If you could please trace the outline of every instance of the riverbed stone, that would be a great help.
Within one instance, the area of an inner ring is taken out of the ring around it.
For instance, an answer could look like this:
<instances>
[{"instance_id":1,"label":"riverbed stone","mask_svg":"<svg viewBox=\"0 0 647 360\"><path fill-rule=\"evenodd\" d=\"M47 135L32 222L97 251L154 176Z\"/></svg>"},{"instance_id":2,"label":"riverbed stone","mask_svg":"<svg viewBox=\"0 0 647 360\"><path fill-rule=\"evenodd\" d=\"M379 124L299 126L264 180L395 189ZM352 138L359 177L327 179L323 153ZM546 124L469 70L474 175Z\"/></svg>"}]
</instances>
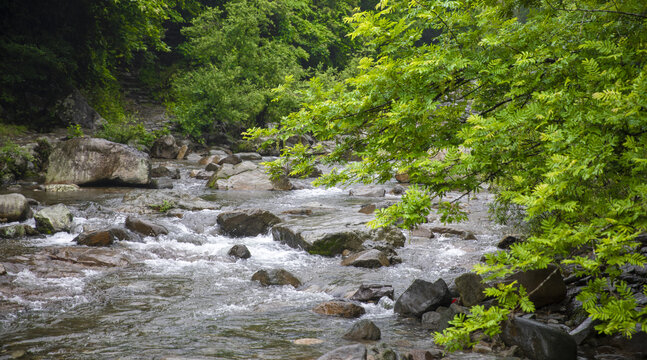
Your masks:
<instances>
[{"instance_id":1,"label":"riverbed stone","mask_svg":"<svg viewBox=\"0 0 647 360\"><path fill-rule=\"evenodd\" d=\"M497 245L497 248L506 250L510 249L511 245L518 243L522 241L519 236L510 235L508 235L501 239Z\"/></svg>"},{"instance_id":2,"label":"riverbed stone","mask_svg":"<svg viewBox=\"0 0 647 360\"><path fill-rule=\"evenodd\" d=\"M112 245L116 240L125 240L132 241L134 238L133 234L129 233L126 229L114 227L116 228L111 228L87 231L83 232L73 239L73 241L80 245L92 246L99 247Z\"/></svg>"},{"instance_id":3,"label":"riverbed stone","mask_svg":"<svg viewBox=\"0 0 647 360\"><path fill-rule=\"evenodd\" d=\"M392 285L372 284L362 284L358 290L350 297L350 300L358 301L363 302L371 302L375 303L379 301L382 297L386 297L393 300L394 292Z\"/></svg>"},{"instance_id":4,"label":"riverbed stone","mask_svg":"<svg viewBox=\"0 0 647 360\"><path fill-rule=\"evenodd\" d=\"M64 247L60 248L49 249L44 251L48 259L67 262L76 266L87 267L124 267L132 263L133 259L122 251L103 247Z\"/></svg>"},{"instance_id":5,"label":"riverbed stone","mask_svg":"<svg viewBox=\"0 0 647 360\"><path fill-rule=\"evenodd\" d=\"M448 287L443 279L439 279L433 283L420 279L416 279L395 302L394 308L394 312L407 317L416 317L420 318L424 313L435 310L441 306L450 306L452 299Z\"/></svg>"},{"instance_id":6,"label":"riverbed stone","mask_svg":"<svg viewBox=\"0 0 647 360\"><path fill-rule=\"evenodd\" d=\"M450 326L449 321L453 320L458 313L462 313L466 312L464 308L451 304L449 307L441 306L434 311L427 312L422 315L421 320L421 325L425 328L429 330L436 331L441 331L445 329Z\"/></svg>"},{"instance_id":7,"label":"riverbed stone","mask_svg":"<svg viewBox=\"0 0 647 360\"><path fill-rule=\"evenodd\" d=\"M221 232L229 236L236 237L256 236L267 233L271 227L281 221L277 216L266 210L256 209L249 209L245 210L237 210L224 212L218 215L217 222L220 227Z\"/></svg>"},{"instance_id":8,"label":"riverbed stone","mask_svg":"<svg viewBox=\"0 0 647 360\"><path fill-rule=\"evenodd\" d=\"M153 223L147 220L142 219L132 216L128 216L125 223L125 227L137 233L141 234L145 236L156 236L164 234L168 234L168 230L164 226Z\"/></svg>"},{"instance_id":9,"label":"riverbed stone","mask_svg":"<svg viewBox=\"0 0 647 360\"><path fill-rule=\"evenodd\" d=\"M359 344L355 344L341 347L331 351L318 358L317 360L367 360L367 350L365 345Z\"/></svg>"},{"instance_id":10,"label":"riverbed stone","mask_svg":"<svg viewBox=\"0 0 647 360\"><path fill-rule=\"evenodd\" d=\"M176 140L173 136L169 134L156 139L151 147L150 156L154 158L171 159L176 159L180 151L180 147L176 144Z\"/></svg>"},{"instance_id":11,"label":"riverbed stone","mask_svg":"<svg viewBox=\"0 0 647 360\"><path fill-rule=\"evenodd\" d=\"M103 139L82 137L61 142L52 152L49 157L49 165L46 177L46 184L58 183L84 185L93 184L108 184L132 186L144 186L150 182L150 160L147 154L126 145L116 143Z\"/></svg>"},{"instance_id":12,"label":"riverbed stone","mask_svg":"<svg viewBox=\"0 0 647 360\"><path fill-rule=\"evenodd\" d=\"M228 255L235 258L242 259L246 259L251 257L251 254L247 246L241 244L237 244L233 246L232 247L228 252Z\"/></svg>"},{"instance_id":13,"label":"riverbed stone","mask_svg":"<svg viewBox=\"0 0 647 360\"><path fill-rule=\"evenodd\" d=\"M221 190L248 191L285 191L293 189L294 185L286 178L283 178L275 180L271 179L265 171L259 168L234 175L226 179L222 179L216 180L215 185L211 186Z\"/></svg>"},{"instance_id":14,"label":"riverbed stone","mask_svg":"<svg viewBox=\"0 0 647 360\"><path fill-rule=\"evenodd\" d=\"M517 317L507 321L502 324L502 338L506 345L511 346L516 345L523 351L526 356L533 360L552 360L556 359L565 360L575 360L577 357L577 344L573 337L561 329L554 327L532 320Z\"/></svg>"},{"instance_id":15,"label":"riverbed stone","mask_svg":"<svg viewBox=\"0 0 647 360\"><path fill-rule=\"evenodd\" d=\"M534 304L536 308L539 308L551 304L559 303L566 298L566 286L560 271L555 265L550 265L545 269L540 269L518 272L506 278L506 281L516 281L526 289L530 299ZM541 287L537 289L540 285Z\"/></svg>"},{"instance_id":16,"label":"riverbed stone","mask_svg":"<svg viewBox=\"0 0 647 360\"><path fill-rule=\"evenodd\" d=\"M26 236L38 235L39 233L37 230L30 226L25 224L16 224L11 226L0 227L0 238L12 239L19 238Z\"/></svg>"},{"instance_id":17,"label":"riverbed stone","mask_svg":"<svg viewBox=\"0 0 647 360\"><path fill-rule=\"evenodd\" d=\"M241 160L244 161L260 161L262 160L262 156L260 154L253 152L242 152L234 154Z\"/></svg>"},{"instance_id":18,"label":"riverbed stone","mask_svg":"<svg viewBox=\"0 0 647 360\"><path fill-rule=\"evenodd\" d=\"M221 166L218 165L214 163L211 163L207 164L204 170L208 172L210 172L214 173L220 170Z\"/></svg>"},{"instance_id":19,"label":"riverbed stone","mask_svg":"<svg viewBox=\"0 0 647 360\"><path fill-rule=\"evenodd\" d=\"M469 307L476 305L487 298L484 293L485 288L482 277L479 274L471 273L465 273L457 277L454 282L463 305Z\"/></svg>"},{"instance_id":20,"label":"riverbed stone","mask_svg":"<svg viewBox=\"0 0 647 360\"><path fill-rule=\"evenodd\" d=\"M324 315L335 316L346 318L355 318L359 317L365 313L365 309L360 306L348 301L338 300L333 300L331 301L324 302L316 306L313 310L316 313Z\"/></svg>"},{"instance_id":21,"label":"riverbed stone","mask_svg":"<svg viewBox=\"0 0 647 360\"><path fill-rule=\"evenodd\" d=\"M175 173L174 171L165 166L161 165L151 169L151 177L157 178L162 177L171 177L176 174Z\"/></svg>"},{"instance_id":22,"label":"riverbed stone","mask_svg":"<svg viewBox=\"0 0 647 360\"><path fill-rule=\"evenodd\" d=\"M362 197L384 197L386 193L386 190L382 188L369 188L367 189L362 188L358 189L353 189L349 191L349 195L351 196Z\"/></svg>"},{"instance_id":23,"label":"riverbed stone","mask_svg":"<svg viewBox=\"0 0 647 360\"><path fill-rule=\"evenodd\" d=\"M43 234L52 234L58 232L65 231L69 232L73 221L73 216L69 209L63 204L58 204L41 209L33 215L36 223L36 229Z\"/></svg>"},{"instance_id":24,"label":"riverbed stone","mask_svg":"<svg viewBox=\"0 0 647 360\"><path fill-rule=\"evenodd\" d=\"M187 156L188 150L189 150L188 145L184 144L180 146L178 153L176 157L177 160L182 160Z\"/></svg>"},{"instance_id":25,"label":"riverbed stone","mask_svg":"<svg viewBox=\"0 0 647 360\"><path fill-rule=\"evenodd\" d=\"M277 286L290 285L294 287L294 288L298 288L302 285L301 281L292 274L286 270L282 269L274 269L270 270L260 270L253 274L251 281L257 281L263 286L270 286L274 285Z\"/></svg>"},{"instance_id":26,"label":"riverbed stone","mask_svg":"<svg viewBox=\"0 0 647 360\"><path fill-rule=\"evenodd\" d=\"M399 247L403 246L406 238L399 229L394 227L374 229L369 229L362 225L362 226L349 229L340 229L337 227L329 227L316 229L310 228L303 228L293 225L280 224L272 227L272 234L274 241L282 243L294 248L302 249L310 253L325 256L334 256L342 254L344 250L356 251L356 252L365 250L365 243L369 244L388 245L394 247Z\"/></svg>"},{"instance_id":27,"label":"riverbed stone","mask_svg":"<svg viewBox=\"0 0 647 360\"><path fill-rule=\"evenodd\" d=\"M464 239L465 240L476 240L476 236L470 231L456 229L452 228L444 227L432 227L431 230L434 233L438 234L453 235L458 236Z\"/></svg>"},{"instance_id":28,"label":"riverbed stone","mask_svg":"<svg viewBox=\"0 0 647 360\"><path fill-rule=\"evenodd\" d=\"M351 340L356 340L361 341L366 340L375 341L381 339L381 332L379 328L372 321L367 319L356 321L351 327L343 336L344 339Z\"/></svg>"},{"instance_id":29,"label":"riverbed stone","mask_svg":"<svg viewBox=\"0 0 647 360\"><path fill-rule=\"evenodd\" d=\"M222 165L227 164L235 165L240 163L243 161L236 155L229 155L222 158L218 161L218 165Z\"/></svg>"},{"instance_id":30,"label":"riverbed stone","mask_svg":"<svg viewBox=\"0 0 647 360\"><path fill-rule=\"evenodd\" d=\"M28 199L21 194L13 193L12 194L0 195L0 222L4 221L6 222L23 221L32 217L32 211Z\"/></svg>"},{"instance_id":31,"label":"riverbed stone","mask_svg":"<svg viewBox=\"0 0 647 360\"><path fill-rule=\"evenodd\" d=\"M350 266L366 268L378 268L384 266L389 266L390 264L389 260L385 252L375 249L370 249L359 252L351 254L347 257L342 260L341 265L344 266Z\"/></svg>"}]
</instances>

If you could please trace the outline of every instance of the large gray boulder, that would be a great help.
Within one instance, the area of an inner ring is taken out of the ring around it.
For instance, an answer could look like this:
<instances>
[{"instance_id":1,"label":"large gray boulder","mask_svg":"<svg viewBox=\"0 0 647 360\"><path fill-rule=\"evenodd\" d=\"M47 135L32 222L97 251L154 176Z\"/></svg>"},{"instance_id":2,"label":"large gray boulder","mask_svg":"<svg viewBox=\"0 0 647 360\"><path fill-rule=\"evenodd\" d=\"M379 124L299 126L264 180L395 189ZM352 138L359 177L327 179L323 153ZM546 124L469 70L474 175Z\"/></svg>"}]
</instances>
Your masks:
<instances>
[{"instance_id":1,"label":"large gray boulder","mask_svg":"<svg viewBox=\"0 0 647 360\"><path fill-rule=\"evenodd\" d=\"M49 165L46 177L46 183L61 183L82 185L87 184L107 184L133 186L141 186L148 185L150 181L150 160L147 154L125 145L112 142L104 139L92 138L75 138L59 144L51 153L49 159Z\"/></svg>"},{"instance_id":2,"label":"large gray boulder","mask_svg":"<svg viewBox=\"0 0 647 360\"><path fill-rule=\"evenodd\" d=\"M220 227L221 232L227 235L235 237L257 236L268 232L271 227L281 221L277 216L266 210L254 209L249 209L247 210L227 211L218 215L217 222Z\"/></svg>"},{"instance_id":3,"label":"large gray boulder","mask_svg":"<svg viewBox=\"0 0 647 360\"><path fill-rule=\"evenodd\" d=\"M344 250L357 251L364 251L367 243L384 246L399 247L403 246L405 241L405 237L400 230L394 227L387 228L373 229L366 228L364 225L358 227L350 228L327 227L315 229L309 228L302 228L297 226L280 224L272 228L272 234L274 241L282 243L294 248L302 249L312 254L316 254L324 256L335 256L341 254Z\"/></svg>"},{"instance_id":4,"label":"large gray boulder","mask_svg":"<svg viewBox=\"0 0 647 360\"><path fill-rule=\"evenodd\" d=\"M21 194L14 193L12 194L0 195L0 218L7 222L22 221L32 217L32 212L28 200Z\"/></svg>"},{"instance_id":5,"label":"large gray boulder","mask_svg":"<svg viewBox=\"0 0 647 360\"><path fill-rule=\"evenodd\" d=\"M243 161L237 164L223 163L221 167L209 180L206 186L221 190L256 191L290 190L294 187L287 179L275 180L270 179L269 175L257 164L250 161Z\"/></svg>"},{"instance_id":6,"label":"large gray boulder","mask_svg":"<svg viewBox=\"0 0 647 360\"><path fill-rule=\"evenodd\" d=\"M6 238L11 239L20 238L26 236L38 235L39 233L35 229L28 225L24 224L17 224L1 227L0 228L0 238Z\"/></svg>"},{"instance_id":7,"label":"large gray boulder","mask_svg":"<svg viewBox=\"0 0 647 360\"><path fill-rule=\"evenodd\" d=\"M135 232L141 234L145 236L155 236L168 234L168 229L161 225L153 223L147 220L137 218L133 216L128 216L125 223L126 228Z\"/></svg>"},{"instance_id":8,"label":"large gray boulder","mask_svg":"<svg viewBox=\"0 0 647 360\"><path fill-rule=\"evenodd\" d=\"M506 345L510 346L517 345L524 353L524 355L533 360L552 360L556 359L565 360L575 360L577 357L577 345L575 339L563 330L532 320L517 317L503 323L502 328L502 338Z\"/></svg>"},{"instance_id":9,"label":"large gray boulder","mask_svg":"<svg viewBox=\"0 0 647 360\"><path fill-rule=\"evenodd\" d=\"M58 204L56 205L47 207L35 213L34 217L36 224L36 229L43 234L52 234L58 232L65 231L69 232L70 231L73 219L73 215L64 204Z\"/></svg>"},{"instance_id":10,"label":"large gray boulder","mask_svg":"<svg viewBox=\"0 0 647 360\"><path fill-rule=\"evenodd\" d=\"M417 278L404 293L399 297L394 306L394 312L407 317L421 317L424 313L435 310L441 306L450 306L452 299L448 287L442 278L433 283L425 281Z\"/></svg>"}]
</instances>

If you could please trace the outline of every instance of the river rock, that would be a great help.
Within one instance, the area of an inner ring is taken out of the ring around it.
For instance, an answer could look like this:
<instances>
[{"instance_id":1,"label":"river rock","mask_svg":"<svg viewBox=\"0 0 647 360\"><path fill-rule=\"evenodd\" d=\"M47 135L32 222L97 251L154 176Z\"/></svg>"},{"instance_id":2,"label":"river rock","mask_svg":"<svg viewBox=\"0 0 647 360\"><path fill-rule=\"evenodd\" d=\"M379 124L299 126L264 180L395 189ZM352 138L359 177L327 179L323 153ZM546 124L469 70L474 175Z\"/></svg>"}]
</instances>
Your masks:
<instances>
[{"instance_id":1,"label":"river rock","mask_svg":"<svg viewBox=\"0 0 647 360\"><path fill-rule=\"evenodd\" d=\"M151 179L151 180L148 187L152 189L173 189L174 187L174 183L171 179L165 178L158 178L154 179Z\"/></svg>"},{"instance_id":2,"label":"river rock","mask_svg":"<svg viewBox=\"0 0 647 360\"><path fill-rule=\"evenodd\" d=\"M59 102L57 104L55 108L55 115L65 124L78 124L84 128L92 130L96 128L99 123L104 119L90 106L85 98L76 87L69 95Z\"/></svg>"},{"instance_id":3,"label":"river rock","mask_svg":"<svg viewBox=\"0 0 647 360\"><path fill-rule=\"evenodd\" d=\"M383 297L387 297L393 300L394 292L392 285L371 284L367 285L362 284L358 290L350 297L350 300L358 301L363 302L377 302Z\"/></svg>"},{"instance_id":4,"label":"river rock","mask_svg":"<svg viewBox=\"0 0 647 360\"><path fill-rule=\"evenodd\" d=\"M214 172L205 170L201 170L197 172L194 177L197 179L204 180L209 180L213 176Z\"/></svg>"},{"instance_id":5,"label":"river rock","mask_svg":"<svg viewBox=\"0 0 647 360\"><path fill-rule=\"evenodd\" d=\"M451 304L449 307L441 306L434 311L427 312L422 315L421 321L421 325L425 328L429 330L436 331L440 332L450 326L449 321L453 320L457 314L466 312L465 308L460 307L455 304Z\"/></svg>"},{"instance_id":6,"label":"river rock","mask_svg":"<svg viewBox=\"0 0 647 360\"><path fill-rule=\"evenodd\" d=\"M442 234L455 235L460 237L464 239L465 240L475 240L477 239L475 235L471 231L461 230L451 228L443 227L433 227L432 226L431 231L438 234Z\"/></svg>"},{"instance_id":7,"label":"river rock","mask_svg":"<svg viewBox=\"0 0 647 360\"><path fill-rule=\"evenodd\" d=\"M394 312L407 317L420 317L426 312L435 310L440 306L450 306L452 299L448 287L443 279L439 279L433 283L425 281L417 278L402 295L396 301L394 307Z\"/></svg>"},{"instance_id":8,"label":"river rock","mask_svg":"<svg viewBox=\"0 0 647 360\"><path fill-rule=\"evenodd\" d=\"M7 272L4 266L5 265L0 264L0 276L8 274L7 273Z\"/></svg>"},{"instance_id":9,"label":"river rock","mask_svg":"<svg viewBox=\"0 0 647 360\"><path fill-rule=\"evenodd\" d=\"M369 215L374 213L377 208L375 204L365 204L367 205L363 205L358 212Z\"/></svg>"},{"instance_id":10,"label":"river rock","mask_svg":"<svg viewBox=\"0 0 647 360\"><path fill-rule=\"evenodd\" d=\"M534 304L536 308L552 304L558 303L565 299L566 295L566 286L560 271L554 265L550 265L545 269L541 269L518 272L506 278L506 281L516 281L526 289L530 299ZM541 285L541 288L536 288ZM548 280L544 282L547 278Z\"/></svg>"},{"instance_id":11,"label":"river rock","mask_svg":"<svg viewBox=\"0 0 647 360\"><path fill-rule=\"evenodd\" d=\"M427 349L429 350L421 349L415 349L405 352L402 356L401 360L438 360L444 358L444 355L442 351L437 349Z\"/></svg>"},{"instance_id":12,"label":"river rock","mask_svg":"<svg viewBox=\"0 0 647 360\"><path fill-rule=\"evenodd\" d=\"M267 286L276 285L281 286L286 285L290 285L296 288L302 286L301 281L289 272L283 269L274 269L269 271L265 270L260 270L253 274L251 281L257 281L263 286Z\"/></svg>"},{"instance_id":13,"label":"river rock","mask_svg":"<svg viewBox=\"0 0 647 360\"><path fill-rule=\"evenodd\" d=\"M365 309L362 307L351 302L339 300L335 300L322 303L316 306L313 310L316 313L324 315L336 316L346 318L355 318L359 317L365 313Z\"/></svg>"},{"instance_id":14,"label":"river rock","mask_svg":"<svg viewBox=\"0 0 647 360\"><path fill-rule=\"evenodd\" d=\"M353 189L349 191L349 195L351 196L364 197L384 197L386 193L385 189L378 188L380 189L368 188L370 189Z\"/></svg>"},{"instance_id":15,"label":"river rock","mask_svg":"<svg viewBox=\"0 0 647 360\"><path fill-rule=\"evenodd\" d=\"M249 209L245 210L240 210L224 212L218 215L217 222L220 227L221 232L232 237L238 237L255 236L267 233L271 227L281 221L277 216L268 211L259 209Z\"/></svg>"},{"instance_id":16,"label":"river rock","mask_svg":"<svg viewBox=\"0 0 647 360\"><path fill-rule=\"evenodd\" d=\"M276 180L272 180L264 171L259 168L255 170L249 171L234 175L226 179L216 180L214 185L212 187L222 190L247 191L283 191L290 190L294 188L293 184L286 178Z\"/></svg>"},{"instance_id":17,"label":"river rock","mask_svg":"<svg viewBox=\"0 0 647 360\"><path fill-rule=\"evenodd\" d=\"M34 214L34 218L36 222L36 229L43 234L51 234L63 231L70 231L73 219L73 215L64 204L57 204L55 205L44 208Z\"/></svg>"},{"instance_id":18,"label":"river rock","mask_svg":"<svg viewBox=\"0 0 647 360\"><path fill-rule=\"evenodd\" d=\"M260 154L252 152L242 152L240 153L236 153L235 156L237 156L240 160L245 161L260 161L262 160L262 156Z\"/></svg>"},{"instance_id":19,"label":"river rock","mask_svg":"<svg viewBox=\"0 0 647 360\"><path fill-rule=\"evenodd\" d=\"M180 149L176 142L175 138L171 135L165 135L155 140L151 148L150 152L150 156L154 158L173 159L177 159Z\"/></svg>"},{"instance_id":20,"label":"river rock","mask_svg":"<svg viewBox=\"0 0 647 360\"><path fill-rule=\"evenodd\" d=\"M180 146L180 148L176 157L177 160L182 160L187 156L188 150L189 150L188 145L184 144Z\"/></svg>"},{"instance_id":21,"label":"river rock","mask_svg":"<svg viewBox=\"0 0 647 360\"><path fill-rule=\"evenodd\" d=\"M168 230L163 226L153 223L149 221L137 218L132 216L128 216L125 223L125 227L137 233L141 234L145 236L156 236L164 234L168 234Z\"/></svg>"},{"instance_id":22,"label":"river rock","mask_svg":"<svg viewBox=\"0 0 647 360\"><path fill-rule=\"evenodd\" d=\"M112 245L117 240L127 240L129 241L133 240L134 236L124 229L120 228L108 228L110 229L95 230L84 232L75 237L73 241L80 245L93 246L99 247Z\"/></svg>"},{"instance_id":23,"label":"river rock","mask_svg":"<svg viewBox=\"0 0 647 360\"><path fill-rule=\"evenodd\" d=\"M13 194L0 195L0 222L5 221L7 222L22 221L26 220L32 217L32 211L27 198L20 194L15 193Z\"/></svg>"},{"instance_id":24,"label":"river rock","mask_svg":"<svg viewBox=\"0 0 647 360\"><path fill-rule=\"evenodd\" d=\"M128 265L132 262L132 259L121 251L108 248L102 248L94 247L90 248L80 247L63 247L46 250L49 259L54 260L68 262L77 265L81 265L85 267L124 267Z\"/></svg>"},{"instance_id":25,"label":"river rock","mask_svg":"<svg viewBox=\"0 0 647 360\"><path fill-rule=\"evenodd\" d=\"M367 360L367 350L365 345L359 344L355 344L341 347L331 351L318 358L317 360Z\"/></svg>"},{"instance_id":26,"label":"river rock","mask_svg":"<svg viewBox=\"0 0 647 360\"><path fill-rule=\"evenodd\" d=\"M171 177L175 175L175 172L165 166L161 165L151 169L151 177L157 178L162 177Z\"/></svg>"},{"instance_id":27,"label":"river rock","mask_svg":"<svg viewBox=\"0 0 647 360\"><path fill-rule=\"evenodd\" d=\"M569 333L573 338L579 346L589 335L594 334L594 328L596 323L591 317L587 317L581 324L571 331Z\"/></svg>"},{"instance_id":28,"label":"river rock","mask_svg":"<svg viewBox=\"0 0 647 360\"><path fill-rule=\"evenodd\" d=\"M229 155L227 156L222 158L218 161L218 165L222 165L227 164L235 165L240 163L243 161L236 155Z\"/></svg>"},{"instance_id":29,"label":"river rock","mask_svg":"<svg viewBox=\"0 0 647 360\"><path fill-rule=\"evenodd\" d=\"M228 255L232 257L242 259L246 259L251 257L251 254L248 248L244 245L236 244L228 251Z\"/></svg>"},{"instance_id":30,"label":"river rock","mask_svg":"<svg viewBox=\"0 0 647 360\"><path fill-rule=\"evenodd\" d=\"M81 190L81 189L78 185L74 184L46 184L48 185L43 185L43 189L47 192L52 192L61 193L77 191Z\"/></svg>"},{"instance_id":31,"label":"river rock","mask_svg":"<svg viewBox=\"0 0 647 360\"><path fill-rule=\"evenodd\" d=\"M395 179L400 183L409 183L410 181L410 177L408 173L404 172L400 172L395 175Z\"/></svg>"},{"instance_id":32,"label":"river rock","mask_svg":"<svg viewBox=\"0 0 647 360\"><path fill-rule=\"evenodd\" d=\"M214 163L210 163L206 165L205 170L205 171L214 173L220 170L221 166L218 165Z\"/></svg>"},{"instance_id":33,"label":"river rock","mask_svg":"<svg viewBox=\"0 0 647 360\"><path fill-rule=\"evenodd\" d=\"M365 340L369 340L373 341L381 339L381 331L371 320L365 319L364 320L360 320L354 323L350 329L343 335L343 338L349 340L356 340L360 341Z\"/></svg>"},{"instance_id":34,"label":"river rock","mask_svg":"<svg viewBox=\"0 0 647 360\"><path fill-rule=\"evenodd\" d=\"M510 235L507 235L509 236L505 236L502 240L501 239L497 245L497 248L507 250L508 248L509 250L511 245L521 242L521 239L518 237Z\"/></svg>"},{"instance_id":35,"label":"river rock","mask_svg":"<svg viewBox=\"0 0 647 360\"><path fill-rule=\"evenodd\" d=\"M465 273L456 278L454 282L461 299L462 304L465 306L470 307L479 303L485 299L485 294L483 293L485 288L482 277L480 275L473 273Z\"/></svg>"},{"instance_id":36,"label":"river rock","mask_svg":"<svg viewBox=\"0 0 647 360\"><path fill-rule=\"evenodd\" d=\"M350 266L368 268L378 268L384 266L389 266L390 264L389 260L385 252L375 249L367 250L352 254L342 260L341 265L344 266Z\"/></svg>"},{"instance_id":37,"label":"river rock","mask_svg":"<svg viewBox=\"0 0 647 360\"><path fill-rule=\"evenodd\" d=\"M51 152L49 159L49 165L46 177L46 183L61 183L82 185L87 184L110 184L140 186L147 185L150 181L150 161L148 155L128 146L101 139L84 137L71 139L61 143Z\"/></svg>"},{"instance_id":38,"label":"river rock","mask_svg":"<svg viewBox=\"0 0 647 360\"><path fill-rule=\"evenodd\" d=\"M213 210L218 208L218 204L204 200L185 191L131 191L123 196L122 206L117 210L121 212L138 213L154 212L153 208L157 208L166 201L173 204L180 209L192 211L196 211L208 209Z\"/></svg>"},{"instance_id":39,"label":"river rock","mask_svg":"<svg viewBox=\"0 0 647 360\"><path fill-rule=\"evenodd\" d=\"M363 226L350 229L340 229L336 227L315 229L280 224L273 227L272 232L273 239L294 248L302 249L312 254L316 254L326 256L335 256L341 254L344 250L357 251L365 250L364 243L369 242L382 245L389 245L393 247L400 247L404 245L405 238L401 231L394 227L374 229L369 229Z\"/></svg>"},{"instance_id":40,"label":"river rock","mask_svg":"<svg viewBox=\"0 0 647 360\"><path fill-rule=\"evenodd\" d=\"M502 338L506 345L511 346L516 345L523 351L526 356L533 360L552 360L556 359L565 360L575 360L577 357L577 345L573 337L561 329L531 320L517 317L507 321L502 324Z\"/></svg>"},{"instance_id":41,"label":"river rock","mask_svg":"<svg viewBox=\"0 0 647 360\"><path fill-rule=\"evenodd\" d=\"M26 236L31 236L39 234L37 230L32 227L28 225L22 224L9 225L11 226L0 227L0 238L7 238L11 239L20 238Z\"/></svg>"}]
</instances>

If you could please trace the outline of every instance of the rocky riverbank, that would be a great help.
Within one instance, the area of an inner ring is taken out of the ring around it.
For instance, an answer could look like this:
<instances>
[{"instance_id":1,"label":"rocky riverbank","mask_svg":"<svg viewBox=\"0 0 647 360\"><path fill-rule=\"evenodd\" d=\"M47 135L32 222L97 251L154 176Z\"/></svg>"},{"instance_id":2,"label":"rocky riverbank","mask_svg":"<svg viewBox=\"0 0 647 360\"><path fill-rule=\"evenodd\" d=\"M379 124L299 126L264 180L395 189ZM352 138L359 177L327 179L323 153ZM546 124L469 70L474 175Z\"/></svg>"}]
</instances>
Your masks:
<instances>
[{"instance_id":1,"label":"rocky riverbank","mask_svg":"<svg viewBox=\"0 0 647 360\"><path fill-rule=\"evenodd\" d=\"M466 223L447 227L433 217L417 230L406 234L395 228L372 230L365 227L374 210L397 201L407 183L325 190L312 189L308 179L271 180L262 172L262 154L236 153L222 147L199 150L166 137L157 141L148 154L100 139L81 138L53 144L47 167L39 183L21 182L4 187L0 196L0 217L6 223L0 227L0 330L0 358L27 356L45 358L53 353L68 359L110 356L112 347L133 352L125 356L132 359L148 349L151 358L315 358L329 350L321 359L433 359L445 356L431 341L430 331L442 331L456 314L469 312L469 306L493 304L483 295L484 281L467 270L486 253L523 239L508 237L510 230L487 221L488 193L469 201L470 218ZM644 359L645 332L636 333L631 340L598 335L575 297L586 280L549 268L510 276L528 290L538 309L536 313L511 319L497 336L475 335L476 345L471 353L451 354L448 358L613 359ZM92 338L89 355L74 353L74 348L98 328L109 336L104 339ZM625 279L634 287L645 285L645 268L627 268ZM142 341L110 340L120 334L129 334ZM47 340L51 336L62 338L61 345L51 345ZM71 321L70 329L59 322L63 319ZM163 345L160 330L170 343ZM647 253L647 241L643 241L642 253ZM52 333L42 330L53 323Z\"/></svg>"}]
</instances>

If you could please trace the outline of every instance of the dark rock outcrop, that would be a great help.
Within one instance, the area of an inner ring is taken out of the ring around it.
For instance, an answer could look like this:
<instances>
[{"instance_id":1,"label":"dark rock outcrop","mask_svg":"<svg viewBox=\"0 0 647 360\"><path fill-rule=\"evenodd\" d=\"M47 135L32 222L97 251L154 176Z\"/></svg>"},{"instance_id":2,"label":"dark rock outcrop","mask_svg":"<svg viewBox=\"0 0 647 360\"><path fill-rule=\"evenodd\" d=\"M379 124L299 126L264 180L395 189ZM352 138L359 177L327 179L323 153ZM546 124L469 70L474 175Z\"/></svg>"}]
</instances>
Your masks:
<instances>
[{"instance_id":1,"label":"dark rock outcrop","mask_svg":"<svg viewBox=\"0 0 647 360\"><path fill-rule=\"evenodd\" d=\"M281 221L277 216L266 210L254 209L250 209L246 210L240 210L224 212L218 215L217 222L220 227L221 232L227 235L235 237L256 236L262 234L267 233L272 226L279 223Z\"/></svg>"},{"instance_id":2,"label":"dark rock outcrop","mask_svg":"<svg viewBox=\"0 0 647 360\"><path fill-rule=\"evenodd\" d=\"M404 293L399 297L394 306L394 312L407 317L420 317L426 312L435 310L441 306L449 306L452 299L447 285L443 279L438 279L434 284L420 279L416 279Z\"/></svg>"},{"instance_id":3,"label":"dark rock outcrop","mask_svg":"<svg viewBox=\"0 0 647 360\"><path fill-rule=\"evenodd\" d=\"M151 148L150 152L150 156L154 158L171 159L176 159L180 151L180 147L176 143L175 138L171 135L165 135L155 140Z\"/></svg>"},{"instance_id":4,"label":"dark rock outcrop","mask_svg":"<svg viewBox=\"0 0 647 360\"><path fill-rule=\"evenodd\" d=\"M530 270L516 273L506 278L506 281L516 281L525 288L530 295L529 298L534 304L536 308L560 302L566 298L566 286L560 271L554 265L550 265L545 269Z\"/></svg>"},{"instance_id":5,"label":"dark rock outcrop","mask_svg":"<svg viewBox=\"0 0 647 360\"><path fill-rule=\"evenodd\" d=\"M565 360L575 360L577 357L577 345L572 336L560 329L535 321L516 317L503 323L502 328L502 338L506 345L511 346L516 345L523 351L526 356L533 360L552 360L556 359Z\"/></svg>"}]
</instances>

